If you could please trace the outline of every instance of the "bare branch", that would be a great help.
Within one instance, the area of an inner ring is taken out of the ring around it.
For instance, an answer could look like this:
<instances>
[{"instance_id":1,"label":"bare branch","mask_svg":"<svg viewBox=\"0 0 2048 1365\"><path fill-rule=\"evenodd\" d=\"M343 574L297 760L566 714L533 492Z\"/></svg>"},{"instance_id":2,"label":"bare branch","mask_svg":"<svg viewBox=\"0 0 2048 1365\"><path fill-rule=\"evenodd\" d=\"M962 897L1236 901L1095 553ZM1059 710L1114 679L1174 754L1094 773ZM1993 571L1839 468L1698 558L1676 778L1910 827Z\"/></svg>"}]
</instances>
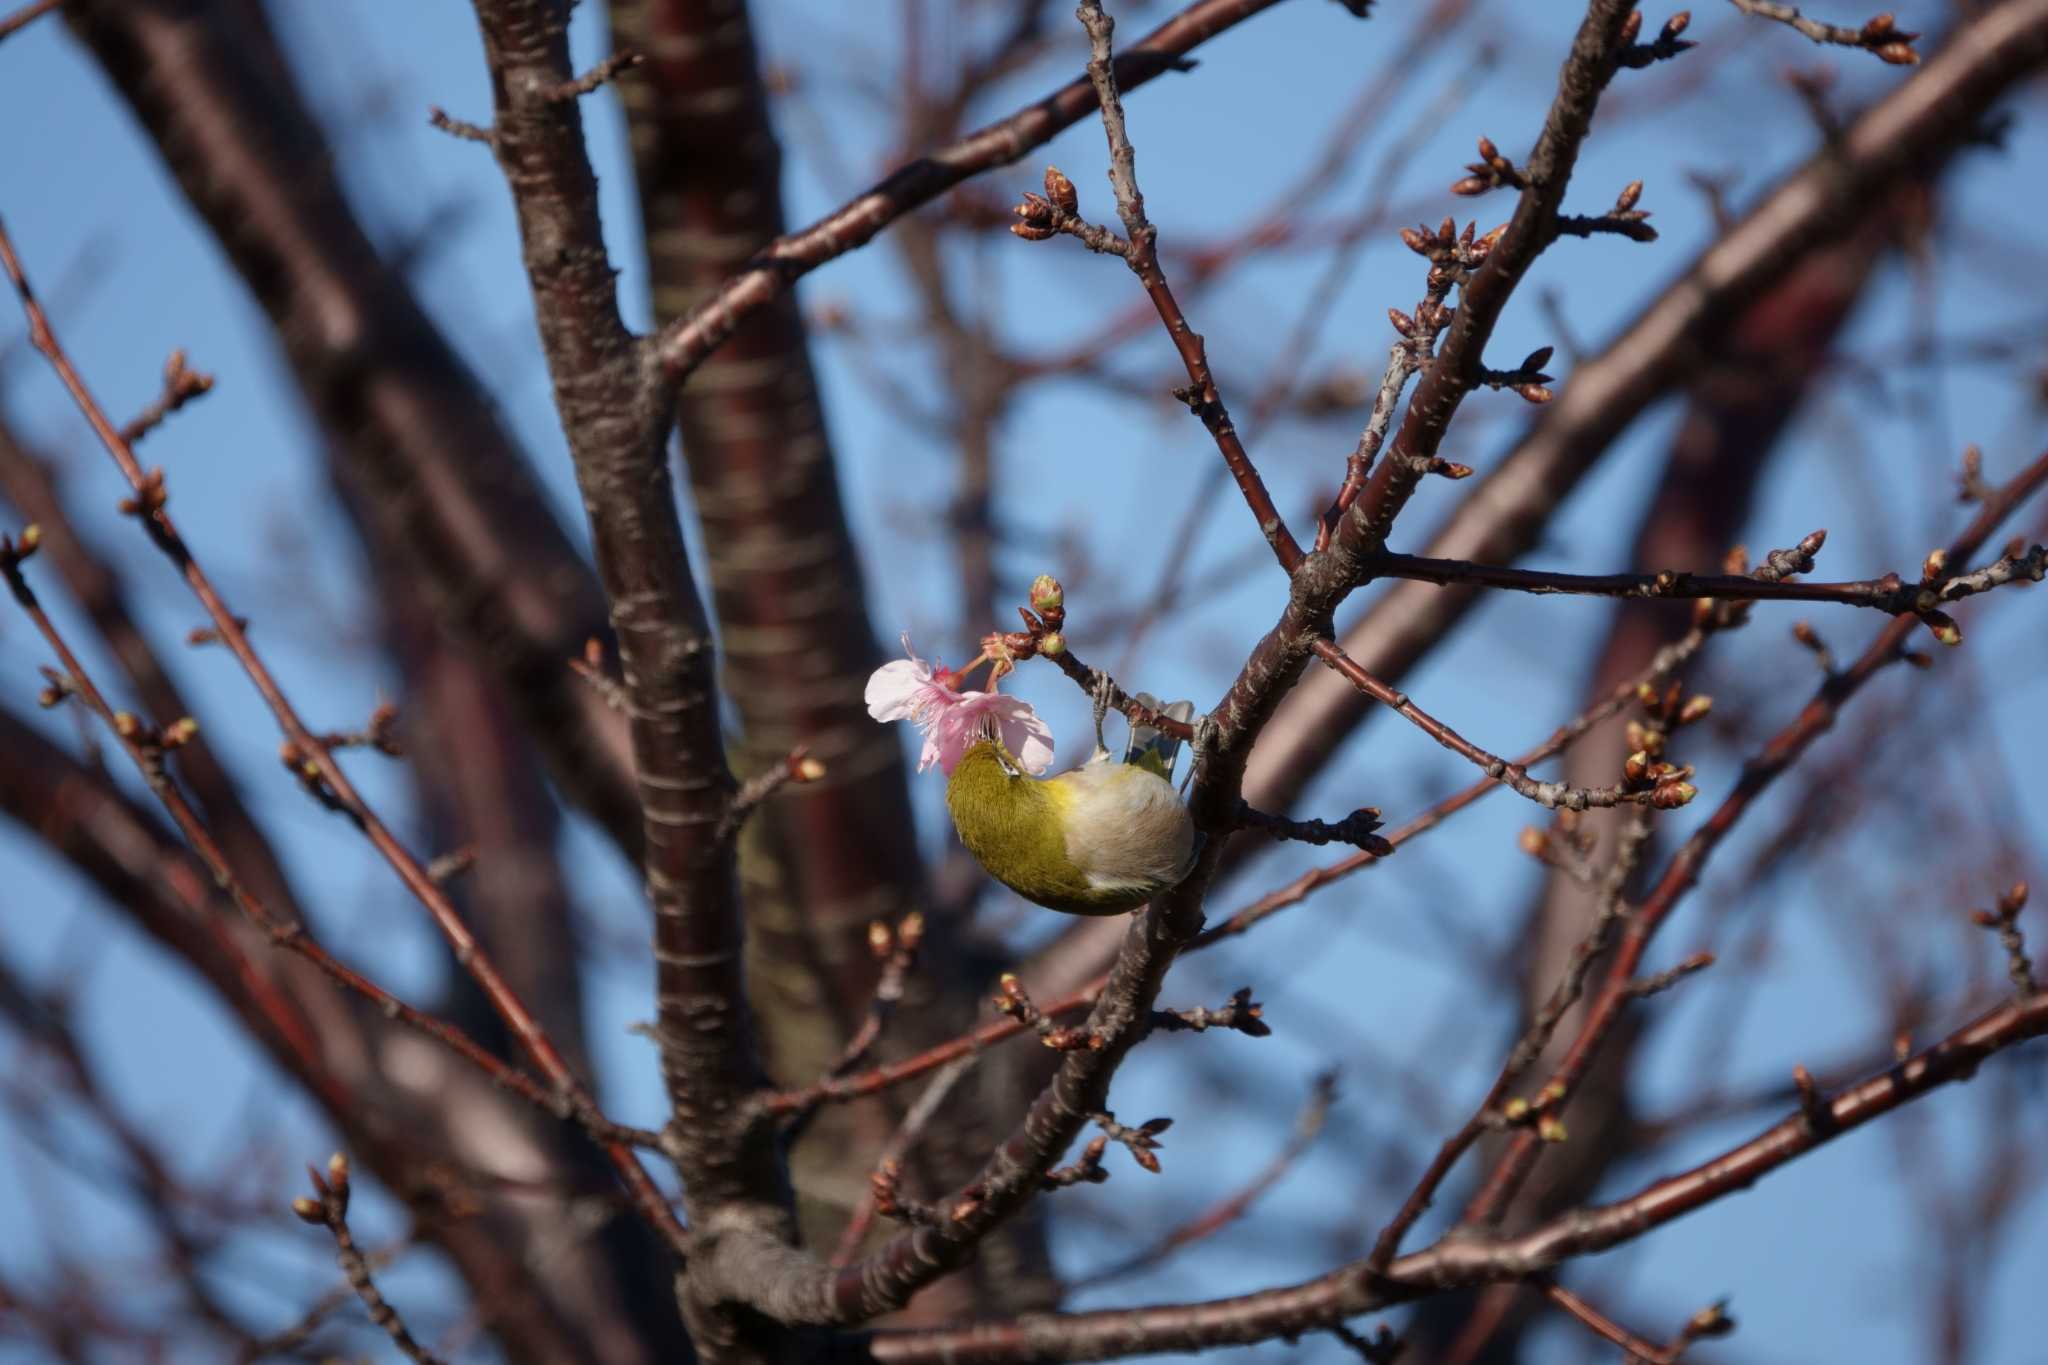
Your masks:
<instances>
[{"instance_id":1,"label":"bare branch","mask_svg":"<svg viewBox=\"0 0 2048 1365\"><path fill-rule=\"evenodd\" d=\"M372 1322L384 1331L401 1354L419 1365L440 1365L440 1358L416 1342L397 1310L385 1298L374 1282L368 1257L357 1247L346 1217L351 1189L349 1163L339 1152L328 1161L326 1172L307 1168L315 1194L294 1200L293 1209L303 1221L326 1227L335 1244L337 1260L354 1293L363 1303Z\"/></svg>"},{"instance_id":2,"label":"bare branch","mask_svg":"<svg viewBox=\"0 0 2048 1365\"><path fill-rule=\"evenodd\" d=\"M898 169L860 196L809 227L779 239L759 253L757 264L725 283L714 296L663 329L658 341L658 356L673 380L680 381L732 331L741 318L787 292L799 278L821 265L863 245L894 221L975 175L1016 160L1097 109L1096 94L1090 79L1078 78L1016 113ZM1174 68L1176 60L1208 39L1272 7L1279 0L1197 0L1116 58L1117 88L1129 91Z\"/></svg>"},{"instance_id":3,"label":"bare branch","mask_svg":"<svg viewBox=\"0 0 2048 1365\"><path fill-rule=\"evenodd\" d=\"M1768 0L1728 0L1739 10L1746 14L1785 25L1817 44L1851 47L1869 51L1888 64L1913 65L1918 63L1919 55L1911 45L1920 35L1900 30L1889 12L1880 13L1859 27L1851 28L1807 18L1797 7Z\"/></svg>"}]
</instances>

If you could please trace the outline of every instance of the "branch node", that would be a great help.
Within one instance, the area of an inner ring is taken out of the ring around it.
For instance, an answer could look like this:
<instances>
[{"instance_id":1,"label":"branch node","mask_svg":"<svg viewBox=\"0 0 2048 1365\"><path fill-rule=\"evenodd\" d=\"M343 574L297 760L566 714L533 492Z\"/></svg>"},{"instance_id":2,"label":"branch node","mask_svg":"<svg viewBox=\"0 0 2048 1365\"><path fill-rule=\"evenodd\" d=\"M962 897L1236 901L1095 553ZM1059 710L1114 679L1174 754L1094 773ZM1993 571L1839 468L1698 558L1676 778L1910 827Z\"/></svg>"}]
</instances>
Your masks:
<instances>
[{"instance_id":1,"label":"branch node","mask_svg":"<svg viewBox=\"0 0 2048 1365\"><path fill-rule=\"evenodd\" d=\"M1226 1005L1218 1008L1198 1007L1189 1009L1153 1011L1151 1027L1168 1032L1185 1031L1204 1032L1214 1027L1241 1032L1252 1037L1270 1037L1272 1030L1262 1019L1263 1006L1251 998L1251 988L1247 986L1234 992Z\"/></svg>"},{"instance_id":2,"label":"branch node","mask_svg":"<svg viewBox=\"0 0 2048 1365\"><path fill-rule=\"evenodd\" d=\"M1106 1045L1105 1036L1085 1027L1062 1027L1055 1024L1041 1012L1031 1000L1021 981L1012 973L1004 973L999 980L998 991L992 1002L1000 1012L1033 1030L1047 1048L1057 1051L1098 1051Z\"/></svg>"}]
</instances>

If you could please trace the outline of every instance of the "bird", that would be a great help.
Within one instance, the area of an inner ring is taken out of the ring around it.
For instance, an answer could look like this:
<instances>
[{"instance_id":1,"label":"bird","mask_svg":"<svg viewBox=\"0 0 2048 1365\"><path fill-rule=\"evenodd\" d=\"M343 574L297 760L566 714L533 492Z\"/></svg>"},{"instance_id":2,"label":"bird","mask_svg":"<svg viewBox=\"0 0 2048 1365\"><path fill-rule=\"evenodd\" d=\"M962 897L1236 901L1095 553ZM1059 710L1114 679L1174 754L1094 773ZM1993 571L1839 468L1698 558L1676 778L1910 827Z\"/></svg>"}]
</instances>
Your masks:
<instances>
[{"instance_id":1,"label":"bird","mask_svg":"<svg viewBox=\"0 0 2048 1365\"><path fill-rule=\"evenodd\" d=\"M1134 910L1181 881L1193 865L1198 840L1192 817L1170 781L1181 741L1149 725L1133 725L1124 758L1116 760L1102 744L1102 721L1109 699L1106 685L1096 691L1096 745L1090 757L1079 766L1045 780L1031 776L1003 744L995 727L986 727L954 765L947 785L947 806L962 843L994 879L1036 905L1071 914L1107 916ZM1194 704L1185 700L1162 707L1154 697L1140 693L1137 703L1185 724L1194 716Z\"/></svg>"}]
</instances>

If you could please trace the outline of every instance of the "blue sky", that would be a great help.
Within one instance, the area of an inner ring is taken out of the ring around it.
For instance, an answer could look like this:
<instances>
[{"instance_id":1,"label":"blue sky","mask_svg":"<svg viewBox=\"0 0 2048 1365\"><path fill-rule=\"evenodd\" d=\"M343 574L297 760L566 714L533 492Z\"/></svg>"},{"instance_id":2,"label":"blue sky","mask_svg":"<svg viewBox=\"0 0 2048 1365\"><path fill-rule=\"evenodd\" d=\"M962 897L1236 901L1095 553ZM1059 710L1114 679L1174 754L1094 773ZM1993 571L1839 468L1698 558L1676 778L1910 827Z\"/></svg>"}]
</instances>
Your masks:
<instances>
[{"instance_id":1,"label":"blue sky","mask_svg":"<svg viewBox=\"0 0 2048 1365\"><path fill-rule=\"evenodd\" d=\"M335 645L370 629L357 553L329 509L318 446L263 320L88 59L48 20L0 46L0 127L35 132L0 140L0 209L78 362L112 412L140 408L177 345L220 383L150 440L146 457L169 468L181 525L235 603L257 617L270 663L316 725L356 722L397 680ZM1330 1200L1387 1170L1398 1186L1481 1093L1506 1041L1506 1001L1470 998L1470 955L1505 945L1536 882L1513 837L1530 813L1497 796L1436 837L1175 974L1176 1000L1215 1000L1248 981L1268 1003L1276 1038L1166 1039L1141 1051L1116 1084L1120 1114L1190 1113L1189 1087L1226 1082L1247 1102L1173 1129L1166 1174L1061 1195L1101 1214L1067 1221L1058 1250L1072 1271L1107 1260L1105 1229L1139 1229L1234 1184L1276 1147L1315 1070L1348 1062L1345 1098L1327 1137L1266 1205L1295 1225L1369 1235L1388 1208ZM2041 221L2048 133L2030 98L2002 156L1974 155L1952 181L1948 231L1916 267L1894 263L1852 330L1851 347L1889 355L1922 335L2013 339L2020 361L1844 372L1799 422L1745 533L1760 548L1829 527L1823 577L1903 571L1961 522L1950 492L1957 449L1976 440L1994 477L2036 454L2045 424L2019 369L2042 358L2041 249L2012 225ZM1769 951L1659 1002L1644 1073L1648 1111L1678 1107L1703 1084L1757 1085L1883 1040L1868 936L1897 919L1949 1024L1997 960L1962 912L1989 901L1990 883L1935 885L1914 837L1979 821L1967 795L1995 793L1935 752L1890 745L1887 775L1950 805L1923 818L1896 809L1736 904L1726 893L1786 807L1767 802L1667 931L1654 966L1706 945L1709 924L1770 925ZM532 328L508 201L487 153L427 128L428 104L481 121L489 96L467 6L357 2L271 7L330 134L357 210L387 244L454 208L417 277L423 298L504 407L576 536L583 534ZM1573 1281L1655 1330L1726 1294L1743 1329L1727 1359L1918 1361L1929 1228L1899 1191L1903 1148L1872 1130L1574 1275ZM1576 338L1596 347L1691 259L1713 227L1687 171L1732 175L1739 206L1811 151L1815 134L1781 72L1830 60L1844 108L1906 77L1713 7L1695 25L1704 46L1680 63L1621 78L1581 162L1571 207L1593 212L1640 176L1660 242L1565 241L1544 259L1498 329L1495 365L1561 339L1538 297L1553 290ZM218 1169L253 1112L276 1116L309 1158L331 1146L308 1109L248 1054L227 1019L32 842L0 827L0 951L36 973L78 980L93 1048L136 1116L174 1127L193 1173ZM1415 7L1386 4L1364 25L1324 0L1295 0L1203 48L1195 71L1156 82L1129 103L1140 178L1168 249L1240 227L1292 181L1360 84L1381 79ZM1087 627L1148 585L1214 448L1172 403L1133 401L1094 379L1041 385L1009 417L998 453L1009 535L999 566L1016 599L1038 571L1068 577L1076 648L1107 661L1119 642ZM43 368L14 348L0 381L8 421L63 458L72 505L98 544L119 550L161 643L177 657L213 739L259 785L259 807L327 927L396 990L428 993L440 966L400 889L277 771L272 737L224 656L175 646L198 616L179 583L123 540L116 478ZM1411 82L1316 201L1328 221L1384 200L1496 222L1505 200L1452 201L1443 191L1482 133L1519 158L1541 118L1571 27L1544 6L1498 6L1412 62ZM956 661L968 654L938 509L951 487L953 452L892 415L862 376L881 363L932 402L924 357L828 337L816 349L851 515L867 555L876 630ZM792 217L808 221L872 179L902 152L877 100L894 70L895 6L785 0L754 6L768 57L799 72L799 94L780 109ZM1406 686L1432 712L1499 752L1526 746L1575 708L1605 607L1550 597L1495 602ZM2038 592L1966 607L1967 648L1929 673L1887 677L1860 704L1941 735L1991 703L2008 770L2047 750L2039 703L2047 647ZM1147 642L1123 681L1212 701L1285 597L1242 506L1227 493L1203 522L1189 571L1213 586ZM951 247L969 305L1025 353L1056 350L1139 297L1117 261L996 233ZM31 1276L122 1244L125 1215L13 1133L0 1131L0 1227L0 1273ZM1298 248L1263 259L1188 304L1241 419L1324 268L1325 252ZM1620 567L1675 413L1650 414L1584 485L1534 561L1585 572ZM1081 1307L1233 1292L1326 1269L1328 1238L1264 1238L1256 1217L1145 1276L1079 1298ZM1344 747L1304 807L1329 816L1369 802L1397 820L1468 777L1427 739L1380 720ZM1413 306L1420 272L1387 229L1330 302L1310 368L1376 371L1390 339L1384 308ZM643 963L604 962L590 1007L607 1099L628 1122L659 1117L653 1057L625 1027L648 1012ZM1978 1295L1980 1362L2037 1359L2033 1298L2048 1202L2037 1188ZM1246 438L1282 508L1293 512L1336 478L1359 418L1247 425ZM1770 612L1709 667L1769 727L1790 718L1813 679L1783 633L1795 613ZM644 317L644 277L617 104L605 93L585 103L611 247L631 316ZM327 1251L284 1220L252 1240L234 1292L285 1322L329 1275ZM915 314L886 238L810 277L801 298L882 330ZM1939 1096L1915 1114L1914 1184L1967 1174L1990 1110L1980 1085ZM1100 128L1084 123L980 188L1011 198L1054 160L1081 186L1084 212L1111 217ZM566 849L582 904L601 923L636 923L637 880L584 831ZM1518 399L1485 393L1470 401L1445 454L1483 468L1507 450L1525 415ZM974 117L1003 114L1079 67L1079 26L1056 53L987 93ZM1085 703L1065 681L1026 669L1018 688L1047 711L1068 757L1084 751ZM1376 1056L1440 1080L1441 1113L1410 1115L1376 1086ZM25 702L44 654L18 618L0 618L0 675ZM1158 390L1173 357L1156 328L1115 353L1107 370ZM1224 911L1318 860L1316 850L1282 850L1217 899ZM2023 779L2010 805L2038 886L2048 805ZM933 3L929 67L988 24ZM1682 833L1734 779L1733 751L1702 757L1701 806L1673 819ZM1405 521L1396 548L1417 549L1454 494L1437 484ZM1665 1151L1673 1167L1763 1126L1753 1114ZM1857 652L1876 626L1845 614L1815 618L1840 654ZM1879 741L1852 716L1813 756L1824 766ZM394 1298L430 1301L436 1269L421 1260L391 1278ZM573 35L581 63L605 51L600 8L582 6ZM1570 1327L1545 1334L1541 1360L1588 1359L1590 1339ZM2041 1120L2038 1049L1992 1063L2036 1078L2021 1114ZM932 849L947 838L934 778L916 789ZM404 811L398 775L357 763L374 797ZM1659 107L1660 81L1702 84L1679 118ZM1900 5L1902 26L1932 27L1943 6ZM1387 176L1388 149L1407 139L1406 169ZM1658 1172L1615 1174L1615 1194Z\"/></svg>"}]
</instances>

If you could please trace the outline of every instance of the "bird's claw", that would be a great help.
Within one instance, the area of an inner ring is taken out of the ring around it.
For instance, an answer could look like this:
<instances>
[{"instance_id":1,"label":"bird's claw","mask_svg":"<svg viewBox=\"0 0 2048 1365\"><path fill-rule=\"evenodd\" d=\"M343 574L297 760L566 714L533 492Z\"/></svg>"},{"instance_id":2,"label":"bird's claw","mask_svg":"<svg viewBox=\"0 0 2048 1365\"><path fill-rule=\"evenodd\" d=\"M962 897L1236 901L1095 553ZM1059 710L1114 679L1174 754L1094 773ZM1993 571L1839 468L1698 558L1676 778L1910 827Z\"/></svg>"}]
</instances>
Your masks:
<instances>
[{"instance_id":1,"label":"bird's claw","mask_svg":"<svg viewBox=\"0 0 2048 1365\"><path fill-rule=\"evenodd\" d=\"M1203 713L1194 721L1192 745L1194 760L1190 767L1190 776L1205 767L1220 738L1220 727L1211 714Z\"/></svg>"},{"instance_id":2,"label":"bird's claw","mask_svg":"<svg viewBox=\"0 0 2048 1365\"><path fill-rule=\"evenodd\" d=\"M1115 688L1113 681L1107 673L1100 669L1094 669L1091 690L1093 705L1093 717L1097 751L1106 751L1103 735L1104 724Z\"/></svg>"}]
</instances>

